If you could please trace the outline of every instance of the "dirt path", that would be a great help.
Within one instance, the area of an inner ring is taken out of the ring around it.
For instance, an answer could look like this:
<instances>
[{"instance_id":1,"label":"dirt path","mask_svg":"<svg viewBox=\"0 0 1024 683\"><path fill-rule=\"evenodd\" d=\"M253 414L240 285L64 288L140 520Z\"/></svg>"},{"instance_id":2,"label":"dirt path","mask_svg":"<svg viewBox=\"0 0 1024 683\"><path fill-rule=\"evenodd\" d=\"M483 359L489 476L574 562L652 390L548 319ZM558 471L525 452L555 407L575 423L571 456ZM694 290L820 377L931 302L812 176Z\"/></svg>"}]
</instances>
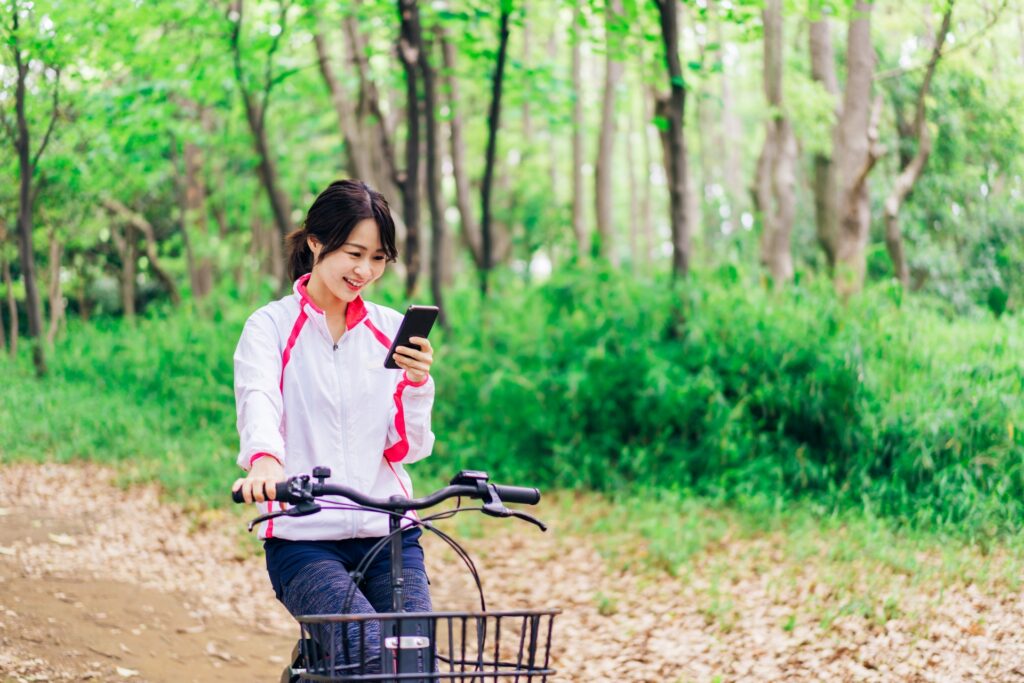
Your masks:
<instances>
[{"instance_id":1,"label":"dirt path","mask_svg":"<svg viewBox=\"0 0 1024 683\"><path fill-rule=\"evenodd\" d=\"M490 606L506 609L559 605L565 612L556 623L556 681L1024 681L1024 597L1019 592L988 596L970 585L936 594L904 587L900 613L883 620L842 613L824 628L812 606L828 603L829 582L814 574L814 564L781 558L771 538L731 543L696 561L686 580L612 572L589 543L558 531L556 510L541 511L555 523L552 534L491 520L447 527L463 539L482 572ZM276 681L295 636L295 626L269 590L258 546L241 531L242 518L228 512L189 514L160 501L155 489L117 490L108 471L87 465L0 466L0 490L5 492L0 513L0 681L96 680L103 681ZM427 549L435 606L448 609L473 608L475 596L466 573L447 549L431 542Z\"/></svg>"}]
</instances>

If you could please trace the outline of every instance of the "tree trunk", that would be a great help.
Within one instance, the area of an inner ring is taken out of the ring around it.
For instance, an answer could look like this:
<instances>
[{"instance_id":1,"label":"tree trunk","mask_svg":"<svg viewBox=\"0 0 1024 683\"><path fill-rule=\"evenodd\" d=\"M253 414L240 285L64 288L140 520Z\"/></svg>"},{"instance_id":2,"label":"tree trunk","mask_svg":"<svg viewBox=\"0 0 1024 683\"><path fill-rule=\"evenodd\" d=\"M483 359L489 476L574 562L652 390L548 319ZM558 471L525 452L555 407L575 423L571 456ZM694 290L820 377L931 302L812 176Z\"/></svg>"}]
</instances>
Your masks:
<instances>
[{"instance_id":1,"label":"tree trunk","mask_svg":"<svg viewBox=\"0 0 1024 683\"><path fill-rule=\"evenodd\" d=\"M10 325L8 351L12 358L16 356L17 352L19 337L19 323L17 305L14 293L13 285L9 262L4 258L0 264L2 267L2 275L6 291L6 300Z\"/></svg>"},{"instance_id":2,"label":"tree trunk","mask_svg":"<svg viewBox=\"0 0 1024 683\"><path fill-rule=\"evenodd\" d=\"M870 205L868 176L879 156L875 146L877 133L872 124L871 94L875 57L871 39L870 15L873 5L865 0L856 0L848 31L847 58L847 77L842 109L836 129L835 152L839 177L839 223L836 242L836 288L843 297L860 291L863 285L866 265L866 248L869 236L870 220Z\"/></svg>"},{"instance_id":3,"label":"tree trunk","mask_svg":"<svg viewBox=\"0 0 1024 683\"><path fill-rule=\"evenodd\" d=\"M13 295L12 287L9 281L9 269L5 251L6 247L7 233L7 225L4 219L0 217L0 273L7 290L8 297ZM9 349L6 328L3 322L3 317L0 313L0 345L5 350ZM14 333L17 327L16 308L11 311L11 315L9 320L12 328L12 341L13 343Z\"/></svg>"},{"instance_id":4,"label":"tree trunk","mask_svg":"<svg viewBox=\"0 0 1024 683\"><path fill-rule=\"evenodd\" d=\"M522 54L520 68L528 74L531 67L531 40L532 34L531 9L527 0L521 0L522 12ZM522 102L522 127L523 139L528 150L532 148L533 138L533 130L530 106L533 95L528 78L525 83L526 92Z\"/></svg>"},{"instance_id":5,"label":"tree trunk","mask_svg":"<svg viewBox=\"0 0 1024 683\"><path fill-rule=\"evenodd\" d=\"M548 180L552 201L555 205L560 205L560 189L561 185L559 181L561 174L559 169L560 147L560 139L555 127L549 124L546 128L546 139L548 147ZM560 20L560 7L553 3L549 9L550 13L548 19L550 26L546 48L548 61L551 66L559 63L559 42L564 35Z\"/></svg>"},{"instance_id":6,"label":"tree trunk","mask_svg":"<svg viewBox=\"0 0 1024 683\"><path fill-rule=\"evenodd\" d=\"M130 221L123 224L123 235L116 226L111 226L111 236L122 262L121 277L122 314L129 322L133 320L136 312L135 303L135 286L137 255L137 238L134 225Z\"/></svg>"},{"instance_id":7,"label":"tree trunk","mask_svg":"<svg viewBox=\"0 0 1024 683\"><path fill-rule=\"evenodd\" d=\"M22 279L25 288L29 336L33 337L32 350L33 360L37 375L41 377L46 374L47 369L42 337L42 314L40 297L37 284L32 230L33 194L32 183L36 168L36 164L48 137L48 132L34 161L31 155L30 133L26 115L26 80L30 69L19 43L19 5L15 1L12 5L13 31L10 46L14 57L16 78L15 101L17 134L14 140L18 158L19 178L19 197L17 219L18 237ZM56 91L52 118L56 117Z\"/></svg>"},{"instance_id":8,"label":"tree trunk","mask_svg":"<svg viewBox=\"0 0 1024 683\"><path fill-rule=\"evenodd\" d=\"M573 98L572 121L573 136L572 151L573 176L572 189L572 223L577 245L577 255L580 260L586 260L591 253L590 237L585 218L585 194L583 174L584 146L583 84L582 80L581 37L582 5L585 0L575 0L574 4L572 42L572 62L571 71Z\"/></svg>"},{"instance_id":9,"label":"tree trunk","mask_svg":"<svg viewBox=\"0 0 1024 683\"><path fill-rule=\"evenodd\" d=\"M743 129L737 113L733 95L732 83L734 76L728 63L723 57L724 52L723 21L720 15L716 15L715 28L716 41L720 45L716 62L721 70L719 77L721 105L721 124L718 128L721 137L723 157L722 162L725 193L734 217L738 220L746 206L741 189L744 185L742 166Z\"/></svg>"},{"instance_id":10,"label":"tree trunk","mask_svg":"<svg viewBox=\"0 0 1024 683\"><path fill-rule=\"evenodd\" d=\"M313 35L320 71L328 91L338 119L340 130L345 147L348 170L351 177L372 182L374 177L369 154L358 128L355 111L350 98L338 81L331 63L325 40L321 31L315 31Z\"/></svg>"},{"instance_id":11,"label":"tree trunk","mask_svg":"<svg viewBox=\"0 0 1024 683\"><path fill-rule=\"evenodd\" d=\"M758 206L762 221L761 261L768 268L774 281L779 284L791 281L794 273L790 239L795 212L795 170L797 153L796 142L789 120L785 113L783 98L783 72L784 54L782 0L767 0L763 12L764 34L764 88L770 116L766 124L766 136L756 183Z\"/></svg>"},{"instance_id":12,"label":"tree trunk","mask_svg":"<svg viewBox=\"0 0 1024 683\"><path fill-rule=\"evenodd\" d=\"M636 159L634 149L636 137L634 112L631 106L628 112L625 145L626 168L629 197L629 217L628 221L629 249L629 258L631 270L636 273L639 259L640 243L639 235L641 218L640 213L639 191L637 179Z\"/></svg>"},{"instance_id":13,"label":"tree trunk","mask_svg":"<svg viewBox=\"0 0 1024 683\"><path fill-rule=\"evenodd\" d=\"M439 322L444 330L449 330L448 321L444 311L443 300L443 284L448 277L449 265L446 259L448 252L448 234L441 191L441 159L439 127L437 119L438 101L436 83L436 73L430 64L429 53L420 36L419 64L424 86L424 120L426 131L426 191L431 221L431 287L434 304L440 308Z\"/></svg>"},{"instance_id":14,"label":"tree trunk","mask_svg":"<svg viewBox=\"0 0 1024 683\"><path fill-rule=\"evenodd\" d=\"M493 180L497 145L497 136L500 124L501 100L503 79L509 35L510 9L503 9L500 16L499 35L499 47L496 66L492 83L491 103L488 118L488 139L485 160L485 172L481 191L482 209L481 232L482 237L483 267L481 271L481 291L483 295L487 294L488 285L487 278L492 265L491 205L491 189Z\"/></svg>"},{"instance_id":15,"label":"tree trunk","mask_svg":"<svg viewBox=\"0 0 1024 683\"><path fill-rule=\"evenodd\" d=\"M8 347L8 342L6 330L6 327L3 321L3 315L0 313L0 349L6 351ZM7 270L7 261L1 247L0 249L0 272ZM17 322L16 320L12 318L11 324L16 326ZM0 240L0 247L4 243Z\"/></svg>"},{"instance_id":16,"label":"tree trunk","mask_svg":"<svg viewBox=\"0 0 1024 683\"><path fill-rule=\"evenodd\" d=\"M655 234L652 211L651 170L654 163L654 154L651 143L651 123L654 118L653 98L648 88L644 88L643 96L639 97L641 109L641 121L640 132L642 137L643 171L640 178L642 191L640 202L641 228L640 246L641 252L640 264L646 265L650 263L655 244Z\"/></svg>"},{"instance_id":17,"label":"tree trunk","mask_svg":"<svg viewBox=\"0 0 1024 683\"><path fill-rule=\"evenodd\" d=\"M670 202L670 218L672 241L672 276L677 279L687 276L690 261L691 239L690 217L687 210L687 167L684 131L684 122L686 91L678 51L678 20L676 0L657 0L670 89L670 96L663 101L663 111L667 124L666 169L669 182Z\"/></svg>"},{"instance_id":18,"label":"tree trunk","mask_svg":"<svg viewBox=\"0 0 1024 683\"><path fill-rule=\"evenodd\" d=\"M815 153L813 160L813 188L817 239L826 257L828 266L832 268L835 264L835 246L838 221L838 208L837 181L833 157L835 152L834 148L828 153ZM811 62L812 78L821 83L828 92L838 99L839 89L835 66L835 59L828 20L823 16L810 24L809 33L809 47Z\"/></svg>"},{"instance_id":19,"label":"tree trunk","mask_svg":"<svg viewBox=\"0 0 1024 683\"><path fill-rule=\"evenodd\" d=\"M406 94L407 128L404 175L399 182L403 200L403 211L406 227L406 293L410 298L415 293L420 269L419 204L420 103L417 72L419 57L422 48L417 0L398 0L401 29L397 48L406 76Z\"/></svg>"},{"instance_id":20,"label":"tree trunk","mask_svg":"<svg viewBox=\"0 0 1024 683\"><path fill-rule=\"evenodd\" d=\"M253 145L259 161L257 169L258 176L267 194L276 226L283 238L292 228L290 202L281 190L277 172L266 133L266 115L269 103L269 94L274 82L271 78L271 67L273 54L277 47L279 34L273 42L267 56L266 72L267 76L262 93L262 102L257 102L256 97L249 89L243 72L240 37L244 4L243 0L233 0L232 11L237 18L233 22L231 37L235 77L246 114L246 118L251 132Z\"/></svg>"},{"instance_id":21,"label":"tree trunk","mask_svg":"<svg viewBox=\"0 0 1024 683\"><path fill-rule=\"evenodd\" d=\"M613 45L613 27L622 22L623 9L621 0L607 0L605 29L606 37L606 66L602 110L602 116L595 177L595 200L599 255L614 265L619 264L614 238L614 189L613 184L615 163L614 157L616 126L616 92L623 73L623 64L615 53Z\"/></svg>"},{"instance_id":22,"label":"tree trunk","mask_svg":"<svg viewBox=\"0 0 1024 683\"><path fill-rule=\"evenodd\" d=\"M48 274L49 322L46 338L47 346L52 348L57 334L65 315L65 307L60 278L60 267L63 250L63 245L55 231L50 230Z\"/></svg>"},{"instance_id":23,"label":"tree trunk","mask_svg":"<svg viewBox=\"0 0 1024 683\"><path fill-rule=\"evenodd\" d=\"M161 265L158 249L158 244L153 226L145 217L131 209L116 199L108 198L102 200L103 205L109 211L125 221L132 228L131 233L126 229L126 254L130 251L137 251L135 231L140 233L145 237L147 259L154 275L167 292L173 305L178 306L181 300L177 287L172 277ZM134 239L128 239L130 235ZM134 265L132 271L134 277Z\"/></svg>"},{"instance_id":24,"label":"tree trunk","mask_svg":"<svg viewBox=\"0 0 1024 683\"><path fill-rule=\"evenodd\" d=\"M904 164L884 205L884 211L886 227L886 245L893 264L895 276L904 288L910 287L910 274L903 246L899 214L904 201L920 177L928 160L932 147L932 139L928 126L926 111L926 98L950 28L954 0L947 0L946 8L938 34L935 39L932 52L917 99L914 122L914 133L917 139L917 150L914 156Z\"/></svg>"},{"instance_id":25,"label":"tree trunk","mask_svg":"<svg viewBox=\"0 0 1024 683\"><path fill-rule=\"evenodd\" d=\"M397 198L400 182L395 152L386 119L381 105L379 92L370 72L366 44L355 15L350 13L342 20L346 38L345 43L348 57L359 78L360 92L355 112L361 138L365 141L371 169L366 177L378 190L391 199ZM401 222L404 228L404 217Z\"/></svg>"},{"instance_id":26,"label":"tree trunk","mask_svg":"<svg viewBox=\"0 0 1024 683\"><path fill-rule=\"evenodd\" d=\"M203 157L201 148L193 142L186 142L184 146L184 166L183 229L191 233L191 227L195 227L200 239L199 255L193 254L194 262L194 272L190 273L192 277L193 296L198 300L203 300L213 289L213 261L209 254L209 225L206 210L206 188L203 178Z\"/></svg>"},{"instance_id":27,"label":"tree trunk","mask_svg":"<svg viewBox=\"0 0 1024 683\"><path fill-rule=\"evenodd\" d=\"M466 167L462 120L460 112L461 106L455 60L456 56L454 47L448 39L445 31L439 27L437 34L441 44L445 67L448 96L450 137L452 168L456 189L456 202L460 216L462 241L472 257L477 269L483 268L482 241L475 215L471 205L471 192L468 173Z\"/></svg>"}]
</instances>

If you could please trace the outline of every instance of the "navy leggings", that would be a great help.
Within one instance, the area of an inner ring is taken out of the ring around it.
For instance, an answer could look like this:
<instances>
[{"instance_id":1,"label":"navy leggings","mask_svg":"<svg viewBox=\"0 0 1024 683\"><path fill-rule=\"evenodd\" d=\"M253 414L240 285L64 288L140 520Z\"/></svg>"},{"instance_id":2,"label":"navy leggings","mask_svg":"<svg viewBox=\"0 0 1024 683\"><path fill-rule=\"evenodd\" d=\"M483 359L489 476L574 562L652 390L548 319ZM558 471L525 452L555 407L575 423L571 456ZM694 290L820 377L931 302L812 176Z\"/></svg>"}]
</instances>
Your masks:
<instances>
[{"instance_id":1,"label":"navy leggings","mask_svg":"<svg viewBox=\"0 0 1024 683\"><path fill-rule=\"evenodd\" d=\"M303 567L284 587L281 600L293 616L323 614L371 614L379 612L392 612L392 594L390 573L379 574L366 580L361 587L356 587L345 566L339 560L319 560ZM325 654L334 648L336 666L352 665L362 667L365 651L365 668L359 673L376 673L380 671L380 622L368 619L362 629L356 622L342 628L336 622L313 630L311 634ZM427 576L420 568L405 568L403 572L405 597L404 606L406 612L430 612L431 606Z\"/></svg>"}]
</instances>

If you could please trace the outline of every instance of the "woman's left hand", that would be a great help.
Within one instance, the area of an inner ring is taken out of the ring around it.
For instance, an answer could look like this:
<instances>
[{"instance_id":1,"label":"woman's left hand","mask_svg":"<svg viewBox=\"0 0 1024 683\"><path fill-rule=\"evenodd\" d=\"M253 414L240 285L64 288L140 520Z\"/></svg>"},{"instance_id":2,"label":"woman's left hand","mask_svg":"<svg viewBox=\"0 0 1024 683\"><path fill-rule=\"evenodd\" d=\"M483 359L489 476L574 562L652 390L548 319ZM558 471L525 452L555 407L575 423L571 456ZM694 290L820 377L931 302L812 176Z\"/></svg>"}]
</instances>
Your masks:
<instances>
[{"instance_id":1,"label":"woman's left hand","mask_svg":"<svg viewBox=\"0 0 1024 683\"><path fill-rule=\"evenodd\" d=\"M425 337L410 337L410 343L418 345L420 350L407 346L399 346L395 348L394 359L396 364L405 371L407 378L414 384L419 384L427 380L433 360L433 348Z\"/></svg>"}]
</instances>

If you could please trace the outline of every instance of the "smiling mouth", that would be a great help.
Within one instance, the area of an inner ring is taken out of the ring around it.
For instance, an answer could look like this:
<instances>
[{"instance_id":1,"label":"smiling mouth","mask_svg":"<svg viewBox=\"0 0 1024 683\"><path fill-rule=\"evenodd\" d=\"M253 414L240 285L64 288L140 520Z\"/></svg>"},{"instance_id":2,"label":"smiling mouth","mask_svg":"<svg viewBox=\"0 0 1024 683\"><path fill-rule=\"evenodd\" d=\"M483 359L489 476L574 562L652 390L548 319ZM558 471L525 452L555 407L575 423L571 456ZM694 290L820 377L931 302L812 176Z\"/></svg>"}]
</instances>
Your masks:
<instances>
[{"instance_id":1,"label":"smiling mouth","mask_svg":"<svg viewBox=\"0 0 1024 683\"><path fill-rule=\"evenodd\" d=\"M342 278L350 290L357 291L367 284L364 282L358 282L351 280L348 278Z\"/></svg>"}]
</instances>

